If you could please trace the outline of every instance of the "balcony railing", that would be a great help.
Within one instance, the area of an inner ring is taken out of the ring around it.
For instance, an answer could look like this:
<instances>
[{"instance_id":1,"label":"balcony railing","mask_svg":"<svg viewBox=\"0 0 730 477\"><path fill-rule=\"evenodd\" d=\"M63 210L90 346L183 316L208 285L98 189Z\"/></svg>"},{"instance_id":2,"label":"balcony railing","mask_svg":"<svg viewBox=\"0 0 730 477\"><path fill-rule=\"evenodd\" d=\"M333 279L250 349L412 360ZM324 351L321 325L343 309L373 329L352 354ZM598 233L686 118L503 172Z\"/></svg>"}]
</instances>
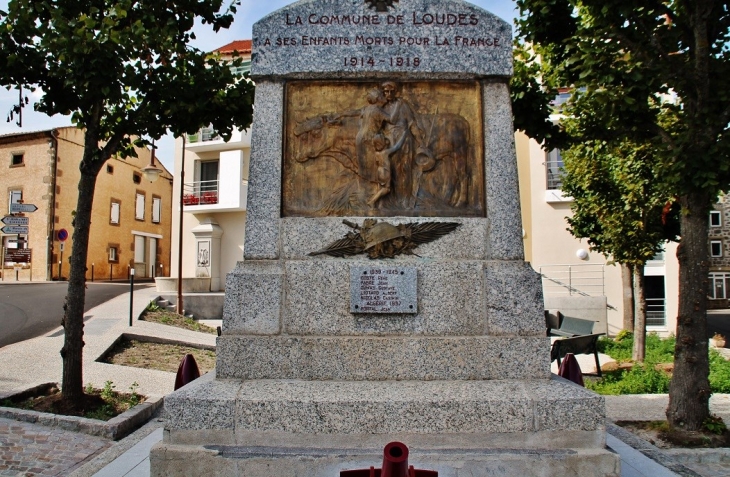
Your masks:
<instances>
[{"instance_id":1,"label":"balcony railing","mask_svg":"<svg viewBox=\"0 0 730 477\"><path fill-rule=\"evenodd\" d=\"M200 129L197 133L188 135L187 139L189 143L205 142L219 140L222 138L212 127L210 127Z\"/></svg>"},{"instance_id":2,"label":"balcony railing","mask_svg":"<svg viewBox=\"0 0 730 477\"><path fill-rule=\"evenodd\" d=\"M666 326L665 298L646 298L646 326Z\"/></svg>"},{"instance_id":3,"label":"balcony railing","mask_svg":"<svg viewBox=\"0 0 730 477\"><path fill-rule=\"evenodd\" d=\"M219 185L218 180L212 180L208 181L199 181L191 183L187 183L183 185L183 205L188 206L207 205L218 204L219 200Z\"/></svg>"}]
</instances>

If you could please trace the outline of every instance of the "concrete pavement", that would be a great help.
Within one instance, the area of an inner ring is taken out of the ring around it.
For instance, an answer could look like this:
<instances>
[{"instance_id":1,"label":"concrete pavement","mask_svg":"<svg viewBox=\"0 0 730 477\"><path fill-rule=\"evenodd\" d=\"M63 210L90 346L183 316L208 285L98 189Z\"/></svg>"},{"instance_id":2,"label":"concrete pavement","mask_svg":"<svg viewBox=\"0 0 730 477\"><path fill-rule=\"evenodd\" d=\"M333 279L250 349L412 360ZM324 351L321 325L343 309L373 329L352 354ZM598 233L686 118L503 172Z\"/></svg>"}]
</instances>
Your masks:
<instances>
[{"instance_id":1,"label":"concrete pavement","mask_svg":"<svg viewBox=\"0 0 730 477\"><path fill-rule=\"evenodd\" d=\"M163 421L158 415L134 433L117 442L61 429L0 418L0 476L68 475L75 477L149 477L149 449L162 438ZM123 334L215 346L215 336L137 320L148 303L158 295L153 286L135 292L132 308L133 326L129 326L130 302L129 292L117 297L89 311L85 317L84 381L99 386L111 379L118 390L126 390L135 382L139 384L138 392L152 397L165 395L173 391L174 373L100 363L96 361ZM676 475L710 477L730 476L730 453L693 451L677 452L661 450L607 422L607 445L622 456L622 477L660 477ZM43 383L61 381L61 361L58 354L63 342L63 330L59 328L47 335L0 349L0 399ZM668 399L666 395L652 396L606 396L607 417L610 421L625 420L663 420ZM715 395L711 401L711 410L730 423L730 395ZM586 372L592 361L592 356L579 356L579 362ZM610 359L602 354L601 364Z\"/></svg>"}]
</instances>

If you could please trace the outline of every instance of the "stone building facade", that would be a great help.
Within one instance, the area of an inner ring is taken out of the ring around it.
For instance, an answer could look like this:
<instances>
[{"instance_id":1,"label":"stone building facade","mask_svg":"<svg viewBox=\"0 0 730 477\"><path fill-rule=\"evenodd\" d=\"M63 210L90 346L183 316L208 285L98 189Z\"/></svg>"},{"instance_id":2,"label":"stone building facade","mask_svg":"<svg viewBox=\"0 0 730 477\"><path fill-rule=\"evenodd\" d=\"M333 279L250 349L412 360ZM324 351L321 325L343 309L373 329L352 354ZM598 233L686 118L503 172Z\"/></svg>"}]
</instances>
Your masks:
<instances>
[{"instance_id":1,"label":"stone building facade","mask_svg":"<svg viewBox=\"0 0 730 477\"><path fill-rule=\"evenodd\" d=\"M9 217L13 202L38 207L35 211L17 215L5 222L22 222L27 218L28 234L15 234L16 228L0 234L2 245L3 280L21 280L26 281L53 280L69 277L69 259L73 243L73 215L78 197L79 163L83 154L83 131L70 126L49 130L0 136L0 191L4 192L6 200L0 201L0 216ZM152 183L144 179L141 169L151 162L151 150L143 148L137 150L137 158L110 158L99 173L94 199L86 279L92 279L92 269L95 280L126 279L132 267L139 278L169 274L172 183L172 176L160 163L156 164L163 172L158 180Z\"/></svg>"},{"instance_id":2,"label":"stone building facade","mask_svg":"<svg viewBox=\"0 0 730 477\"><path fill-rule=\"evenodd\" d=\"M730 308L730 195L721 195L710 214L709 221L709 236L710 274L709 294L710 298L710 308Z\"/></svg>"}]
</instances>

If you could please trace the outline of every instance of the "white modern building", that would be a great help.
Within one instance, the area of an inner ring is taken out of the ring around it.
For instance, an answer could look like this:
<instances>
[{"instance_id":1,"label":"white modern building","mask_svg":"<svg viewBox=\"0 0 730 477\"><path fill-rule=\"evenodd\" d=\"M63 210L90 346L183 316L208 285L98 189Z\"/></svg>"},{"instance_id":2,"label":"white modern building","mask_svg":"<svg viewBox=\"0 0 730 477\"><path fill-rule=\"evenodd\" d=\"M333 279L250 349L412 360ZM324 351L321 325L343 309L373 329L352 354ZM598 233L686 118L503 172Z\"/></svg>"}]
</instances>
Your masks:
<instances>
[{"instance_id":1,"label":"white modern building","mask_svg":"<svg viewBox=\"0 0 730 477\"><path fill-rule=\"evenodd\" d=\"M216 295L214 308L222 310L222 294L225 284L225 277L243 257L244 237L251 131L234 131L230 141L225 141L211 128L204 128L195 133L176 140L174 169L175 175L173 194L175 204L173 208L171 278L158 281L158 289L174 302L179 255L182 259L183 293L194 293L199 300L202 292ZM250 68L251 40L233 42L215 51L225 57L237 50L245 59L243 68ZM184 307L199 317L215 316L217 311L201 310L195 301L184 299Z\"/></svg>"}]
</instances>

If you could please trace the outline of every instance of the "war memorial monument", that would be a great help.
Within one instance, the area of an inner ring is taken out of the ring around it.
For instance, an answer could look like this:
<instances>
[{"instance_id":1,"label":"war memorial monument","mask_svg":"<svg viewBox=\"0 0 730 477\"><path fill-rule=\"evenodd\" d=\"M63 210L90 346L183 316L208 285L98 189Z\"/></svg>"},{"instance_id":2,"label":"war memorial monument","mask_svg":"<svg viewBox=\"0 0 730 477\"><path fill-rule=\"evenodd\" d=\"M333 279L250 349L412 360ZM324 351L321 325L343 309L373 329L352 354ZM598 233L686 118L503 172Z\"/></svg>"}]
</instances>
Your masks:
<instances>
[{"instance_id":1,"label":"war memorial monument","mask_svg":"<svg viewBox=\"0 0 730 477\"><path fill-rule=\"evenodd\" d=\"M524 260L516 158L508 84L512 71L511 25L474 5L458 0L302 0L262 18L253 28L252 77L256 83L244 258L226 280L222 337L218 337L216 370L165 398L166 420L164 438L150 453L153 476L336 477L343 471L381 466L384 445L397 440L410 448L409 464L445 477L521 476L620 476L618 456L605 448L605 404L603 398L550 373L549 340L545 335L542 288L538 274Z\"/></svg>"}]
</instances>

